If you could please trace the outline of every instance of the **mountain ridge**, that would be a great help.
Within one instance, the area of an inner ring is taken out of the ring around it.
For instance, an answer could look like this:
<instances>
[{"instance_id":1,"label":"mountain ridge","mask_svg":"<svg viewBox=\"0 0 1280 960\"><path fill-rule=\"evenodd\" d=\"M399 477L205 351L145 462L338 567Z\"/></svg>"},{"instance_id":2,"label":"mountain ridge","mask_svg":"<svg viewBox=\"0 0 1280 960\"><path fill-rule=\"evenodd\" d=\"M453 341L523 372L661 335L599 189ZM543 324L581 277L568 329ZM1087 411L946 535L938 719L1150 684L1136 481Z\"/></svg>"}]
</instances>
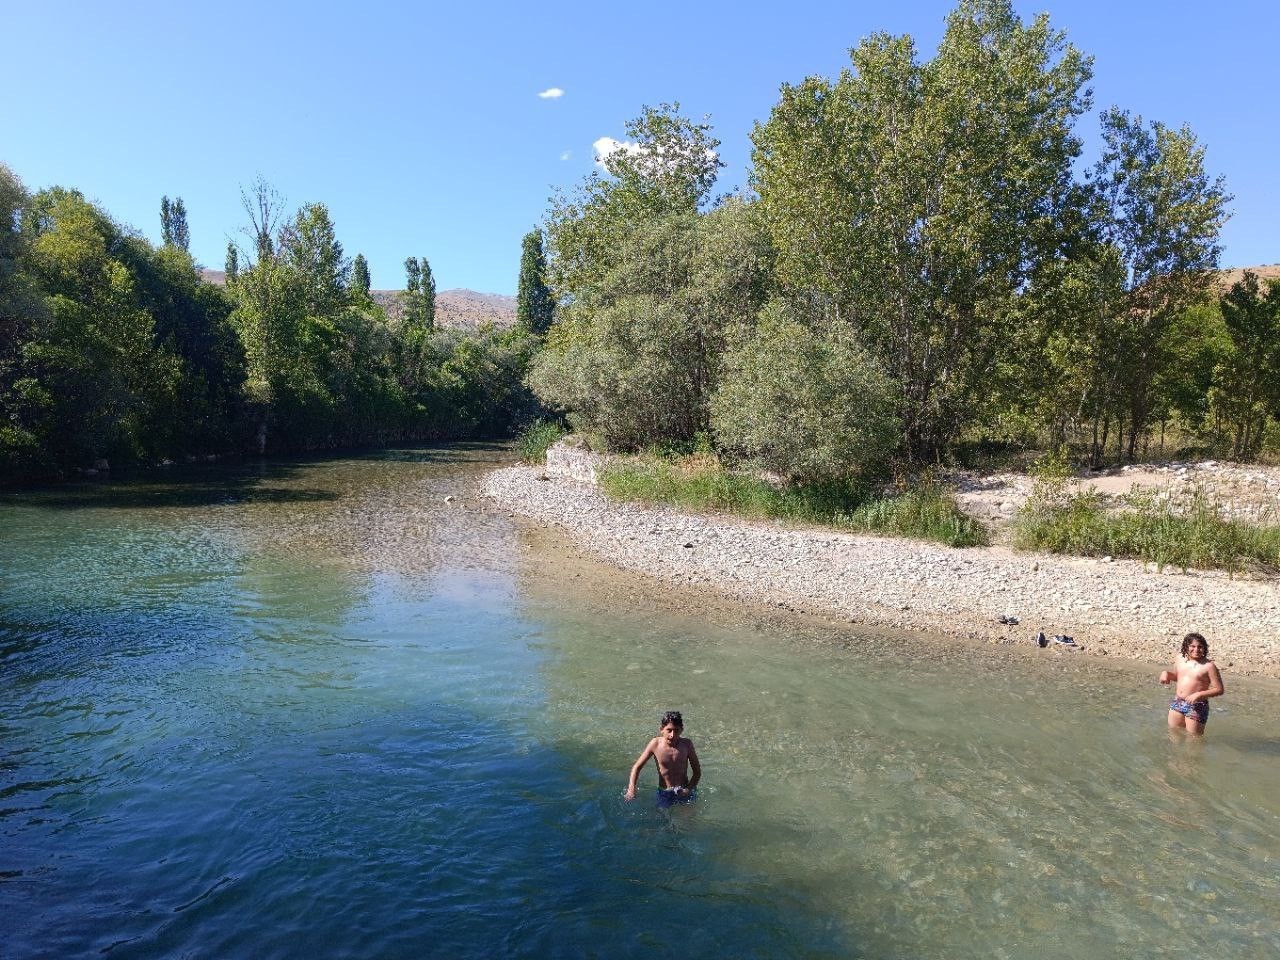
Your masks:
<instances>
[{"instance_id":1,"label":"mountain ridge","mask_svg":"<svg viewBox=\"0 0 1280 960\"><path fill-rule=\"evenodd\" d=\"M514 326L516 317L516 300L514 296L476 291L465 288L454 288L437 292L436 301L436 325L443 328L474 330L487 322L500 330ZM403 313L404 290L370 290L371 298L385 310L389 318L398 320ZM201 269L202 278L207 282L225 286L225 271Z\"/></svg>"}]
</instances>

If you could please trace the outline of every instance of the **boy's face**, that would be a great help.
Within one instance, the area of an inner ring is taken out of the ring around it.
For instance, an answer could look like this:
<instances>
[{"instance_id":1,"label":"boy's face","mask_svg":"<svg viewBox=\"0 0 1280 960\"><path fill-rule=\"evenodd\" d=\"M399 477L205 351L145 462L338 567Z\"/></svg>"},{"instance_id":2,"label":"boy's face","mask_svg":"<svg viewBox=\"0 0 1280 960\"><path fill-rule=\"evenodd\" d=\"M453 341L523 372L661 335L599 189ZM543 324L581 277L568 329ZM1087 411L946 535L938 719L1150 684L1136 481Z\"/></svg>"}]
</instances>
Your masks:
<instances>
[{"instance_id":1,"label":"boy's face","mask_svg":"<svg viewBox=\"0 0 1280 960\"><path fill-rule=\"evenodd\" d=\"M1199 640L1193 640L1188 643L1187 656L1190 659L1199 661L1205 657L1207 652L1205 644Z\"/></svg>"},{"instance_id":2,"label":"boy's face","mask_svg":"<svg viewBox=\"0 0 1280 960\"><path fill-rule=\"evenodd\" d=\"M674 744L680 737L683 728L672 723L668 723L660 728L660 734L665 742L669 744Z\"/></svg>"}]
</instances>

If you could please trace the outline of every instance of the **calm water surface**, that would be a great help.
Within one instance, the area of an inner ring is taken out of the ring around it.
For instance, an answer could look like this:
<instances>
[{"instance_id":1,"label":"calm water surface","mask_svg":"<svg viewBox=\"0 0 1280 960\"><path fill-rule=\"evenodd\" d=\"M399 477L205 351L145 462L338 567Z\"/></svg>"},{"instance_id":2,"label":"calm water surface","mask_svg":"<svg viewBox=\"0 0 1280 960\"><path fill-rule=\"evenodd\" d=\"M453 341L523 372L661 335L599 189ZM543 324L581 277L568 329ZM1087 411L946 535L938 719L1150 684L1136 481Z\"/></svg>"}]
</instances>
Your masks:
<instances>
[{"instance_id":1,"label":"calm water surface","mask_svg":"<svg viewBox=\"0 0 1280 960\"><path fill-rule=\"evenodd\" d=\"M1167 696L1150 669L1111 669L1053 653L895 639L776 617L609 571L475 499L469 484L506 454L481 447L235 468L158 483L110 484L0 498L0 957L640 957L1068 958L1280 957L1280 690L1230 676L1203 743L1171 738L1163 728ZM705 765L698 803L668 812L652 807L652 770L637 803L620 800L629 766L667 708L682 708Z\"/></svg>"}]
</instances>

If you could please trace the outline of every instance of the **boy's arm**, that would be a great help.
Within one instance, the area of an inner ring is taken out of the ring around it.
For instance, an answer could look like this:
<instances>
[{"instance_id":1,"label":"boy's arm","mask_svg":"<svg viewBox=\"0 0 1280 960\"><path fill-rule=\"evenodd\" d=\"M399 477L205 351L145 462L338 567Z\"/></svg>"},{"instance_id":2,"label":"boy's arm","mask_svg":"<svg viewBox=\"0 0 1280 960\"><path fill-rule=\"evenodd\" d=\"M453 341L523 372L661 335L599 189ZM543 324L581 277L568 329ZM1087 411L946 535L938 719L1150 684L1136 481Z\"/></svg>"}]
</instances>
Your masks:
<instances>
[{"instance_id":1,"label":"boy's arm","mask_svg":"<svg viewBox=\"0 0 1280 960\"><path fill-rule=\"evenodd\" d=\"M643 751L631 769L628 786L624 796L625 800L634 800L636 792L638 777L645 764L653 754L656 738L653 738Z\"/></svg>"},{"instance_id":2,"label":"boy's arm","mask_svg":"<svg viewBox=\"0 0 1280 960\"><path fill-rule=\"evenodd\" d=\"M1210 687L1205 690L1196 692L1187 698L1190 703L1222 695L1225 689L1220 673L1215 663L1210 662L1207 672L1210 682Z\"/></svg>"},{"instance_id":3,"label":"boy's arm","mask_svg":"<svg viewBox=\"0 0 1280 960\"><path fill-rule=\"evenodd\" d=\"M695 789L700 779L701 771L700 763L693 742L689 740L689 762L691 770L691 774L688 786L689 792Z\"/></svg>"},{"instance_id":4,"label":"boy's arm","mask_svg":"<svg viewBox=\"0 0 1280 960\"><path fill-rule=\"evenodd\" d=\"M1178 658L1174 658L1174 669L1164 671L1160 674L1159 681L1162 685L1176 682L1180 666Z\"/></svg>"}]
</instances>

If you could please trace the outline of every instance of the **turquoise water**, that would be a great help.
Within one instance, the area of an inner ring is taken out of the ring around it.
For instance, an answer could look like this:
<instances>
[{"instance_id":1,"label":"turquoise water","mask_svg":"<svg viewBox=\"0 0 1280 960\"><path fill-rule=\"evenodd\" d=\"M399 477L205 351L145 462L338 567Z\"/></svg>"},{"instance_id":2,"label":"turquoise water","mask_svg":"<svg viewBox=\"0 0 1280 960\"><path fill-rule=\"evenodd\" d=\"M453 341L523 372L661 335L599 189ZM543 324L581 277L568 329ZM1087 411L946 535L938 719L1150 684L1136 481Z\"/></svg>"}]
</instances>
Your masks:
<instances>
[{"instance_id":1,"label":"turquoise water","mask_svg":"<svg viewBox=\"0 0 1280 960\"><path fill-rule=\"evenodd\" d=\"M225 469L162 483L102 485L0 498L0 957L647 957L669 953L722 957L1277 957L1280 947L1280 690L1231 676L1202 743L1169 736L1163 727L1167 692L1153 682L1158 668L1112 669L1063 655L878 636L767 614L613 572L578 558L559 541L475 500L468 483L506 455L479 447ZM670 811L620 800L628 768L667 708L682 708L705 765L698 803Z\"/></svg>"}]
</instances>

